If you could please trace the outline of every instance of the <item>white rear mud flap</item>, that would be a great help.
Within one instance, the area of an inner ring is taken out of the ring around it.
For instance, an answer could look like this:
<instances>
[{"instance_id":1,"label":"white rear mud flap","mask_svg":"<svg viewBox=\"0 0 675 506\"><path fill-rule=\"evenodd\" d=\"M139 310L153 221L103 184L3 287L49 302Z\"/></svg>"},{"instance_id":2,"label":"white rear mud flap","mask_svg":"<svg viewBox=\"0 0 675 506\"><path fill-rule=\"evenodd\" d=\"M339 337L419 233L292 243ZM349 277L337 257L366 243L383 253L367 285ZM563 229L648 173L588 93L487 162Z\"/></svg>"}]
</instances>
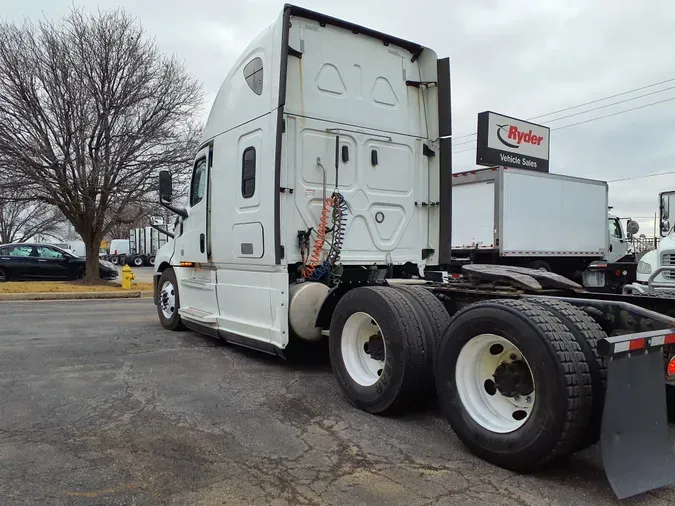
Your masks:
<instances>
[{"instance_id":1,"label":"white rear mud flap","mask_svg":"<svg viewBox=\"0 0 675 506\"><path fill-rule=\"evenodd\" d=\"M663 351L664 342L673 338L673 330L665 330L607 338L599 342L598 351L608 358L607 379L607 389L603 414L601 438L601 454L606 475L617 497L622 499L675 483L675 453L669 434L667 415Z\"/></svg>"}]
</instances>

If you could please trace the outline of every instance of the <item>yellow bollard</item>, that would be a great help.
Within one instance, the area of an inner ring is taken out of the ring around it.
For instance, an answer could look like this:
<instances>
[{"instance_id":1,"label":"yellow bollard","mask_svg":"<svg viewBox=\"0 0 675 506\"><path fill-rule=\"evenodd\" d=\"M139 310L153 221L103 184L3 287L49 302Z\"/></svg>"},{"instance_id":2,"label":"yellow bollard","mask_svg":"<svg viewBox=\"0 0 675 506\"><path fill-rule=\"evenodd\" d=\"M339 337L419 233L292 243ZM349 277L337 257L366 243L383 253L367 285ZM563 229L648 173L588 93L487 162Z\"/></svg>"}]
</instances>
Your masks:
<instances>
[{"instance_id":1,"label":"yellow bollard","mask_svg":"<svg viewBox=\"0 0 675 506\"><path fill-rule=\"evenodd\" d=\"M124 265L122 269L122 288L126 290L131 289L132 282L135 278L135 275L129 265Z\"/></svg>"}]
</instances>

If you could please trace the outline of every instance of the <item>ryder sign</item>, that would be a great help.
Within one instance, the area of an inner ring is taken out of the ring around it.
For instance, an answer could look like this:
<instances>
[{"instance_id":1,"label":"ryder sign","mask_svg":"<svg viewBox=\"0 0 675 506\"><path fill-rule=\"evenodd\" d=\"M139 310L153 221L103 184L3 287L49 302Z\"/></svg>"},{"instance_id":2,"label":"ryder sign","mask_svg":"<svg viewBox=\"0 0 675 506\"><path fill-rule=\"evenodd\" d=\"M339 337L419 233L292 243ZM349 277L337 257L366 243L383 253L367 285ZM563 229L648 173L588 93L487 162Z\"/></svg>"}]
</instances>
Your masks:
<instances>
[{"instance_id":1,"label":"ryder sign","mask_svg":"<svg viewBox=\"0 0 675 506\"><path fill-rule=\"evenodd\" d=\"M478 132L476 162L477 165L493 166L497 165L528 169L544 172L549 172L550 129L544 126L497 114L489 111L478 113Z\"/></svg>"}]
</instances>

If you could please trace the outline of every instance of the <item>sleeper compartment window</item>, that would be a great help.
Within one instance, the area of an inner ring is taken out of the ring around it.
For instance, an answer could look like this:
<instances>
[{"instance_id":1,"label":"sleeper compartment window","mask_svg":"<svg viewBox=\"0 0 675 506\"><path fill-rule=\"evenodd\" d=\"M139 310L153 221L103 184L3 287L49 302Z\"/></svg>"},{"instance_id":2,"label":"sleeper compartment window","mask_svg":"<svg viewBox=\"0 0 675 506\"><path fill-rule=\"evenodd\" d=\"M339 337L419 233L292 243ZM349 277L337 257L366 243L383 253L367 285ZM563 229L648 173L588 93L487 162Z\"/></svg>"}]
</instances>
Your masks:
<instances>
[{"instance_id":1,"label":"sleeper compartment window","mask_svg":"<svg viewBox=\"0 0 675 506\"><path fill-rule=\"evenodd\" d=\"M256 163L256 151L254 147L249 147L244 150L242 157L242 177L241 190L243 198L251 198L255 193Z\"/></svg>"},{"instance_id":2,"label":"sleeper compartment window","mask_svg":"<svg viewBox=\"0 0 675 506\"><path fill-rule=\"evenodd\" d=\"M263 85L263 63L261 57L257 57L252 60L244 67L243 72L246 81L251 90L258 95L262 95Z\"/></svg>"}]
</instances>

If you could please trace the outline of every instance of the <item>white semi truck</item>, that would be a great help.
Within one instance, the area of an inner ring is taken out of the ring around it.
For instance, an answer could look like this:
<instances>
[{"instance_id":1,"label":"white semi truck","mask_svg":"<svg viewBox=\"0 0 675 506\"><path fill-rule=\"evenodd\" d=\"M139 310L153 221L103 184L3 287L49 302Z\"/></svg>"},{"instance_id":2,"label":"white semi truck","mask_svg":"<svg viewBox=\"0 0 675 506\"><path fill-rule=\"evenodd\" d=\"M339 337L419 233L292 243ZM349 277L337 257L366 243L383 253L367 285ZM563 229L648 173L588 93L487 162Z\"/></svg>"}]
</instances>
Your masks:
<instances>
[{"instance_id":1,"label":"white semi truck","mask_svg":"<svg viewBox=\"0 0 675 506\"><path fill-rule=\"evenodd\" d=\"M608 183L602 181L523 169L496 167L453 173L452 228L453 256L458 263L466 262L521 266L553 272L574 280L588 288L620 293L623 285L635 281L636 262L629 239L619 218L608 214ZM630 232L635 233L639 227L637 222L629 221Z\"/></svg>"},{"instance_id":2,"label":"white semi truck","mask_svg":"<svg viewBox=\"0 0 675 506\"><path fill-rule=\"evenodd\" d=\"M465 264L461 280L447 275L451 261L452 187L450 65L430 48L299 7L286 5L278 19L246 48L227 75L213 105L195 159L187 207L172 202L171 173L160 172L160 202L179 217L171 239L157 254L155 265L155 301L160 322L167 330L189 329L282 357L303 343L327 339L334 376L347 401L372 414L399 412L437 397L452 428L468 448L483 459L506 468L527 471L601 441L606 473L618 497L625 497L675 481L675 460L668 440L664 377L675 339L675 320L651 305L656 298L588 294L580 285L552 273L507 266Z\"/></svg>"},{"instance_id":3,"label":"white semi truck","mask_svg":"<svg viewBox=\"0 0 675 506\"><path fill-rule=\"evenodd\" d=\"M624 293L629 294L636 293L650 295L661 292L675 294L675 222L672 215L675 211L675 191L670 191L659 194L660 230L661 239L657 248L644 254L639 261L637 268L637 278L636 282L624 288Z\"/></svg>"}]
</instances>

